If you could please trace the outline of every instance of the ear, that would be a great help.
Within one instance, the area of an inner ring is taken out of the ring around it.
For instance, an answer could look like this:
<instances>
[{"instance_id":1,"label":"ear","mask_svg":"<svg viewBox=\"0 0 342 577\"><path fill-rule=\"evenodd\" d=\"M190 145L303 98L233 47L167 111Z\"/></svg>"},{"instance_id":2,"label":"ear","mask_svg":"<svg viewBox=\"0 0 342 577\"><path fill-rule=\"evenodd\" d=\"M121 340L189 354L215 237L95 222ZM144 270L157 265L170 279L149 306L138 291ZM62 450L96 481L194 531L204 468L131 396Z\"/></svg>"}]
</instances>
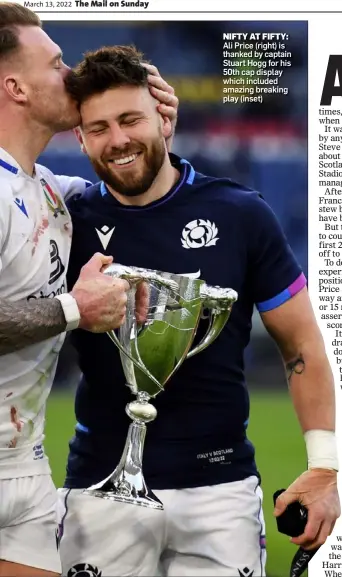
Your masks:
<instances>
[{"instance_id":1,"label":"ear","mask_svg":"<svg viewBox=\"0 0 342 577\"><path fill-rule=\"evenodd\" d=\"M18 75L11 75L13 76L7 75L3 80L3 87L6 92L11 99L15 102L19 104L23 104L27 103L28 99L25 83L21 81L20 76Z\"/></svg>"},{"instance_id":2,"label":"ear","mask_svg":"<svg viewBox=\"0 0 342 577\"><path fill-rule=\"evenodd\" d=\"M162 133L166 141L172 134L172 126L171 122L169 118L165 116L161 116L162 129Z\"/></svg>"},{"instance_id":3,"label":"ear","mask_svg":"<svg viewBox=\"0 0 342 577\"><path fill-rule=\"evenodd\" d=\"M84 143L83 140L83 136L80 127L78 127L74 129L74 133L80 145L80 147L81 151L85 154L87 154L86 148Z\"/></svg>"}]
</instances>

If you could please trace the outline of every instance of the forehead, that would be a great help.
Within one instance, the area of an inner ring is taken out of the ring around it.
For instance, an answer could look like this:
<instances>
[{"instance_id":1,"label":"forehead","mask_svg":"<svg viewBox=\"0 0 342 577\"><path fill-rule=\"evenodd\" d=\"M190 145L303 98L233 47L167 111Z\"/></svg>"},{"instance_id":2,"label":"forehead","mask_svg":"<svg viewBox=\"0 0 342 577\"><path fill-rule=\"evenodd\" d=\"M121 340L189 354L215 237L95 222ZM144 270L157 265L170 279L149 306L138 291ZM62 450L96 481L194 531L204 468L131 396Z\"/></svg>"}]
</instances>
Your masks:
<instances>
[{"instance_id":1,"label":"forehead","mask_svg":"<svg viewBox=\"0 0 342 577\"><path fill-rule=\"evenodd\" d=\"M42 60L47 59L51 59L59 53L60 49L44 31L37 26L25 26L20 28L19 33L19 38L21 46L23 50L24 56L33 59L38 57Z\"/></svg>"},{"instance_id":2,"label":"forehead","mask_svg":"<svg viewBox=\"0 0 342 577\"><path fill-rule=\"evenodd\" d=\"M94 95L82 103L80 110L83 123L92 122L98 120L116 120L123 115L136 111L149 115L156 111L157 102L150 94L148 87L123 86L116 88L110 89L102 93Z\"/></svg>"}]
</instances>

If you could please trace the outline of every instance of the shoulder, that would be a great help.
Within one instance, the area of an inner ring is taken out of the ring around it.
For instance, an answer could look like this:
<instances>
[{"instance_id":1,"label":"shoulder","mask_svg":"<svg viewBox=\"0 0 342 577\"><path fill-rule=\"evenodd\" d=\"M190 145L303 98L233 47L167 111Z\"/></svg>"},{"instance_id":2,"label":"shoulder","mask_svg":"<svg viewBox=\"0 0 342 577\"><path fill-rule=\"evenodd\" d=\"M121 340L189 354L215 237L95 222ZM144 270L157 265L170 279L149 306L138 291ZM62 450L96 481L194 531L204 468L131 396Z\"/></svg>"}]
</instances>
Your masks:
<instances>
[{"instance_id":1,"label":"shoulder","mask_svg":"<svg viewBox=\"0 0 342 577\"><path fill-rule=\"evenodd\" d=\"M244 240L252 249L260 239L269 239L276 236L278 239L282 234L281 226L277 217L260 192L244 185L229 178L217 178L196 173L194 180L194 188L192 202L198 202L198 204L211 204L213 218L219 219L224 222L227 227L232 225L237 226ZM197 193L199 198L195 200Z\"/></svg>"},{"instance_id":2,"label":"shoulder","mask_svg":"<svg viewBox=\"0 0 342 577\"><path fill-rule=\"evenodd\" d=\"M47 182L52 185L57 189L56 192L61 192L59 189L59 185L58 181L56 177L52 172L51 170L44 166L36 163L35 167L36 173L40 179L44 179Z\"/></svg>"},{"instance_id":3,"label":"shoulder","mask_svg":"<svg viewBox=\"0 0 342 577\"><path fill-rule=\"evenodd\" d=\"M101 188L101 183L99 182L95 184L90 184L82 189L84 190L78 190L78 192L68 197L66 203L70 211L80 211L83 207L91 205L93 206L98 203L102 199Z\"/></svg>"},{"instance_id":4,"label":"shoulder","mask_svg":"<svg viewBox=\"0 0 342 577\"><path fill-rule=\"evenodd\" d=\"M217 201L220 201L231 207L234 206L242 210L251 211L254 209L263 208L266 204L266 203L260 192L257 191L227 177L219 177L207 176L200 173L196 172L195 177L193 182L194 186L194 192L202 193L208 195Z\"/></svg>"},{"instance_id":5,"label":"shoulder","mask_svg":"<svg viewBox=\"0 0 342 577\"><path fill-rule=\"evenodd\" d=\"M50 170L46 167L42 165L36 164L36 170L40 177L49 183L53 187L55 191L59 193L64 199L66 201L75 195L82 194L92 183L78 176L56 175Z\"/></svg>"}]
</instances>

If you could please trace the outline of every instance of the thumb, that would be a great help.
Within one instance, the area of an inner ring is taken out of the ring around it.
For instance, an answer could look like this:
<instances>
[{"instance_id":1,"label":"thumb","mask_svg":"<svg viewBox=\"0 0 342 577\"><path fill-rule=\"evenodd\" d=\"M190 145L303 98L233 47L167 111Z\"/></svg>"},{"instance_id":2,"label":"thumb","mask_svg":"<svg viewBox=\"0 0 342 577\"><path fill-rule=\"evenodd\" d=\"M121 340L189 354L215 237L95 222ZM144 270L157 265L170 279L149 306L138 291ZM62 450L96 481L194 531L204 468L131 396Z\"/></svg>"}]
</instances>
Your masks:
<instances>
[{"instance_id":1,"label":"thumb","mask_svg":"<svg viewBox=\"0 0 342 577\"><path fill-rule=\"evenodd\" d=\"M285 491L277 498L273 514L276 517L280 516L285 511L288 506L289 505L296 500L296 497L294 493L290 493L287 491Z\"/></svg>"},{"instance_id":2,"label":"thumb","mask_svg":"<svg viewBox=\"0 0 342 577\"><path fill-rule=\"evenodd\" d=\"M83 270L87 272L100 272L103 267L107 266L113 262L113 257L104 255L102 253L96 252L91 258L88 262L84 265Z\"/></svg>"}]
</instances>

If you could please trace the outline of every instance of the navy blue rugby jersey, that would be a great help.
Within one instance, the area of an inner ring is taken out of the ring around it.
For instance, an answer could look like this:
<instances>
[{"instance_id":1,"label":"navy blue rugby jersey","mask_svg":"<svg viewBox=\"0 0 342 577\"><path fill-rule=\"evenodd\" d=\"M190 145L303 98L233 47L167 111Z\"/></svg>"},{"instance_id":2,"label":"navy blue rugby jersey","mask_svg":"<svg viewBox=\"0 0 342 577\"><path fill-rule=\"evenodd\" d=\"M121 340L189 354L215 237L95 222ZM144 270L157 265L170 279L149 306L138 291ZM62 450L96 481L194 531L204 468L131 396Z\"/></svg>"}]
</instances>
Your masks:
<instances>
[{"instance_id":1,"label":"navy blue rugby jersey","mask_svg":"<svg viewBox=\"0 0 342 577\"><path fill-rule=\"evenodd\" d=\"M179 180L164 197L144 207L128 207L121 204L108 192L103 182L96 184L69 201L68 206L72 216L74 229L68 277L69 290L73 286L83 266L96 251L114 256L115 261L123 264L198 276L209 284L233 288L239 296L228 322L217 340L203 352L184 362L153 402L158 412L156 420L148 424L144 453L144 471L146 479L152 489L186 488L239 480L257 473L253 447L246 435L249 412L249 400L244 378L244 350L249 341L253 308L255 304L260 311L267 311L279 306L301 289L306 282L274 214L259 194L228 179L210 177L197 173L187 161L171 155L172 162L180 172ZM77 423L74 437L71 441L65 487L82 488L100 481L111 473L119 461L130 422L124 408L134 397L125 382L118 351L107 335L75 330L72 334L83 376L77 391L75 405ZM206 333L208 320L202 318L195 343Z\"/></svg>"}]
</instances>

